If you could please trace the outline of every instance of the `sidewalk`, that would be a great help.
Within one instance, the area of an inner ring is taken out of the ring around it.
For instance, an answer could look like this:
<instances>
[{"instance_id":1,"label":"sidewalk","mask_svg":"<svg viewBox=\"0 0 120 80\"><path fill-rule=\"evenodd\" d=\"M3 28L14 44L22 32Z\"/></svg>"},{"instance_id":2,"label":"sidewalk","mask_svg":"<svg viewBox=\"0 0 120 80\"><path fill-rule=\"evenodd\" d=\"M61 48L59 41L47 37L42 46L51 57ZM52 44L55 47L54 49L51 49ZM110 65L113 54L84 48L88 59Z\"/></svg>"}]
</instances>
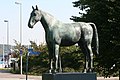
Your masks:
<instances>
[{"instance_id":1,"label":"sidewalk","mask_svg":"<svg viewBox=\"0 0 120 80\"><path fill-rule=\"evenodd\" d=\"M16 74L9 73L7 70L0 70L0 80L26 80L26 75ZM42 80L42 77L40 76L36 76L28 75L28 80Z\"/></svg>"},{"instance_id":2,"label":"sidewalk","mask_svg":"<svg viewBox=\"0 0 120 80\"><path fill-rule=\"evenodd\" d=\"M26 80L26 75L16 74L9 73L9 71L7 70L0 70L0 80ZM28 80L42 80L42 76L36 76L28 75ZM105 77L97 77L97 80L119 80L119 78L117 77L103 78Z\"/></svg>"},{"instance_id":3,"label":"sidewalk","mask_svg":"<svg viewBox=\"0 0 120 80\"><path fill-rule=\"evenodd\" d=\"M107 78L101 77L97 77L97 80L119 80L119 77L113 77Z\"/></svg>"}]
</instances>

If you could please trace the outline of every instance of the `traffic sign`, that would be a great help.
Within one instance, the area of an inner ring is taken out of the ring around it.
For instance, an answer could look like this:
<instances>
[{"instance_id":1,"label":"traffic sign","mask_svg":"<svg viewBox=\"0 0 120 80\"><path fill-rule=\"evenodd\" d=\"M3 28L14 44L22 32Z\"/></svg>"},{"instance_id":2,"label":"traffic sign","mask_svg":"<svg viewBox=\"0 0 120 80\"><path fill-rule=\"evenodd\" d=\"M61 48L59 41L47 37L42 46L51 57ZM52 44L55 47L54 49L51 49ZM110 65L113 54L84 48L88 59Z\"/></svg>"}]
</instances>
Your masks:
<instances>
[{"instance_id":1,"label":"traffic sign","mask_svg":"<svg viewBox=\"0 0 120 80\"><path fill-rule=\"evenodd\" d=\"M20 55L21 57L23 52L21 48L20 50Z\"/></svg>"},{"instance_id":2,"label":"traffic sign","mask_svg":"<svg viewBox=\"0 0 120 80\"><path fill-rule=\"evenodd\" d=\"M33 51L34 50L30 48L29 50L28 48L29 55L39 55L40 53L41 52Z\"/></svg>"}]
</instances>

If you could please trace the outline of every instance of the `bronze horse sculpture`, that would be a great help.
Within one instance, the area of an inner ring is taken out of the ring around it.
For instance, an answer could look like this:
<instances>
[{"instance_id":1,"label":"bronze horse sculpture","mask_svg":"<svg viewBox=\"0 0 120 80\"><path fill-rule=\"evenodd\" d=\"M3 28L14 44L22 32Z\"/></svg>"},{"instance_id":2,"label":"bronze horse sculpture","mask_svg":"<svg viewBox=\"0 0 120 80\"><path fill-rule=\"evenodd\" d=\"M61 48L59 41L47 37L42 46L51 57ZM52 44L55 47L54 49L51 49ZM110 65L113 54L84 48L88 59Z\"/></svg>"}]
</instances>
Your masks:
<instances>
[{"instance_id":1,"label":"bronze horse sculpture","mask_svg":"<svg viewBox=\"0 0 120 80\"><path fill-rule=\"evenodd\" d=\"M29 28L33 28L34 25L39 21L40 21L45 31L45 35L46 41L48 47L49 53L49 58L50 66L49 71L50 73L62 71L61 64L61 59L59 54L59 50L60 46L69 46L73 45L77 43L81 48L85 56L85 63L84 72L91 72L93 68L93 50L91 46L93 42L96 45L92 46L94 47L94 53L95 51L98 55L98 46L99 48L98 39L98 35L96 27L94 23L79 22L73 23L64 23L58 20L53 16L50 14L38 9L38 7L34 8L32 5L33 11L31 13L30 18L28 24ZM53 66L53 62L55 66L54 68Z\"/></svg>"}]
</instances>

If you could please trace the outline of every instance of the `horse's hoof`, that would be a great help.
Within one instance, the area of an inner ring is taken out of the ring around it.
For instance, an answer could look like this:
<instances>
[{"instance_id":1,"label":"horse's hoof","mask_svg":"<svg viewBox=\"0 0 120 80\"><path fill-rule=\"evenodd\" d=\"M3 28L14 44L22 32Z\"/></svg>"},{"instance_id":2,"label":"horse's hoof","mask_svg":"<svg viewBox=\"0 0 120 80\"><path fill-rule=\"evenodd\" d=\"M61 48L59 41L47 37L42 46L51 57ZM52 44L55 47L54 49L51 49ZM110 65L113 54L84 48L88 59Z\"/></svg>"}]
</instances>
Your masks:
<instances>
[{"instance_id":1,"label":"horse's hoof","mask_svg":"<svg viewBox=\"0 0 120 80\"><path fill-rule=\"evenodd\" d=\"M55 73L59 72L55 69L54 72Z\"/></svg>"},{"instance_id":2,"label":"horse's hoof","mask_svg":"<svg viewBox=\"0 0 120 80\"><path fill-rule=\"evenodd\" d=\"M52 70L49 70L49 73L52 73Z\"/></svg>"},{"instance_id":3,"label":"horse's hoof","mask_svg":"<svg viewBox=\"0 0 120 80\"><path fill-rule=\"evenodd\" d=\"M59 72L62 73L64 71L61 69L59 69Z\"/></svg>"},{"instance_id":4,"label":"horse's hoof","mask_svg":"<svg viewBox=\"0 0 120 80\"><path fill-rule=\"evenodd\" d=\"M83 73L87 73L87 71L88 70L84 69Z\"/></svg>"}]
</instances>

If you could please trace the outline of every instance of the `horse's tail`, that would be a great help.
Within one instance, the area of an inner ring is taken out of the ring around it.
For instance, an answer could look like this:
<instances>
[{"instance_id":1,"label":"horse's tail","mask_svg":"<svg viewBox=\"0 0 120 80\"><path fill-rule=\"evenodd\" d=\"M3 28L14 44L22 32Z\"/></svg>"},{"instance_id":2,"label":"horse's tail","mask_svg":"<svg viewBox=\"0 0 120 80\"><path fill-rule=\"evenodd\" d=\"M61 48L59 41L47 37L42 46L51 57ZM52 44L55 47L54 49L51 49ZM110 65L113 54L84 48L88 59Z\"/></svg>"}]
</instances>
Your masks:
<instances>
[{"instance_id":1,"label":"horse's tail","mask_svg":"<svg viewBox=\"0 0 120 80\"><path fill-rule=\"evenodd\" d=\"M96 25L93 23L88 23L92 26L93 30L93 42L92 43L94 47L93 48L93 52L95 52L98 56L99 52L99 43L97 30Z\"/></svg>"}]
</instances>

